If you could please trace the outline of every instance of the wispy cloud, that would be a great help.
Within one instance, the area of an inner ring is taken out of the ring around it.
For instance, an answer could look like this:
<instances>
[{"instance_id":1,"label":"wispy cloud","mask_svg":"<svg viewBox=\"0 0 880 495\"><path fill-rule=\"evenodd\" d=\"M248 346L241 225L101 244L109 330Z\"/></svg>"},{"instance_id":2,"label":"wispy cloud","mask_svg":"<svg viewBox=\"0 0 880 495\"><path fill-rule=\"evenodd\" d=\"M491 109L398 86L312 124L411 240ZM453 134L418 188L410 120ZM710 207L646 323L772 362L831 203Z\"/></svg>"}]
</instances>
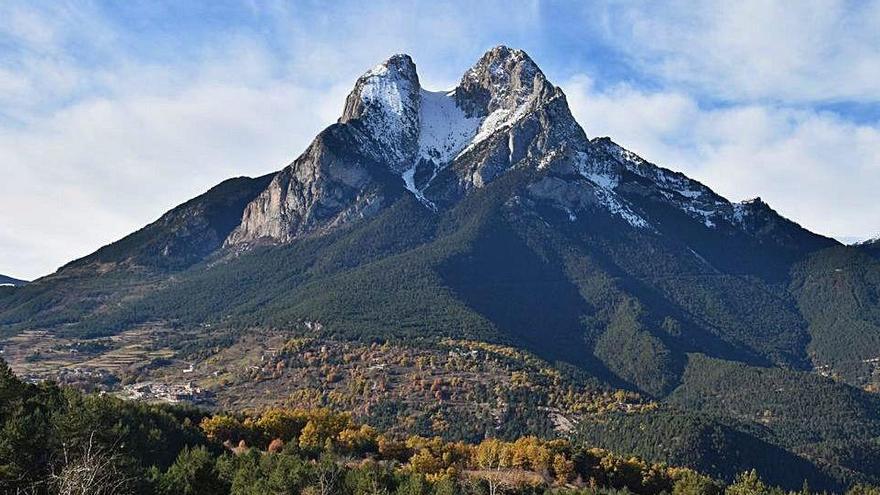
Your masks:
<instances>
[{"instance_id":1,"label":"wispy cloud","mask_svg":"<svg viewBox=\"0 0 880 495\"><path fill-rule=\"evenodd\" d=\"M705 95L737 101L758 99L789 102L844 101L876 102L880 95L880 19L880 3L871 1L855 2L844 0L808 0L796 2L777 0L749 0L733 2L697 1L682 1L646 4L614 3L607 7L606 35L634 64L672 84L679 84Z\"/></svg>"}]
</instances>

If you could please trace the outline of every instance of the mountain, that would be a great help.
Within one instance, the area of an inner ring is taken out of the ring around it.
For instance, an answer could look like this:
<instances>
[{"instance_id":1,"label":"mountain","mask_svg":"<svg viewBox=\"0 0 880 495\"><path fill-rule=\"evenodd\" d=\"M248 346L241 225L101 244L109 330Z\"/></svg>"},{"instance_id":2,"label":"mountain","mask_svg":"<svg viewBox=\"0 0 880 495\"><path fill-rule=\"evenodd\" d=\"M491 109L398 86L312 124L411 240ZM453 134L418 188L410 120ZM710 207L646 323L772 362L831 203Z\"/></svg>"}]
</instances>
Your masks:
<instances>
[{"instance_id":1,"label":"mountain","mask_svg":"<svg viewBox=\"0 0 880 495\"><path fill-rule=\"evenodd\" d=\"M876 257L880 257L880 237L872 239L855 244L855 248L856 247L863 250Z\"/></svg>"},{"instance_id":2,"label":"mountain","mask_svg":"<svg viewBox=\"0 0 880 495\"><path fill-rule=\"evenodd\" d=\"M0 275L0 286L19 286L27 284L27 281L17 279L3 275Z\"/></svg>"},{"instance_id":3,"label":"mountain","mask_svg":"<svg viewBox=\"0 0 880 495\"><path fill-rule=\"evenodd\" d=\"M9 361L20 375L61 377L82 386L115 389L132 382L196 382L213 405L233 408L296 401L349 408L368 420L423 434L472 439L490 435L577 433L610 449L703 469L726 478L751 465L771 470L773 459L786 459L786 469L763 473L770 481L797 488L805 478L815 487L838 488L849 482L878 480L880 414L873 391L880 382L880 262L866 251L805 230L760 199L732 203L693 179L651 163L605 137L589 138L570 113L565 96L525 52L501 46L486 52L451 91L424 90L411 57L398 54L360 76L345 102L340 120L320 133L288 167L267 177L231 179L169 212L141 230L18 290L0 292L0 331ZM58 370L92 370L88 377Z\"/></svg>"}]
</instances>

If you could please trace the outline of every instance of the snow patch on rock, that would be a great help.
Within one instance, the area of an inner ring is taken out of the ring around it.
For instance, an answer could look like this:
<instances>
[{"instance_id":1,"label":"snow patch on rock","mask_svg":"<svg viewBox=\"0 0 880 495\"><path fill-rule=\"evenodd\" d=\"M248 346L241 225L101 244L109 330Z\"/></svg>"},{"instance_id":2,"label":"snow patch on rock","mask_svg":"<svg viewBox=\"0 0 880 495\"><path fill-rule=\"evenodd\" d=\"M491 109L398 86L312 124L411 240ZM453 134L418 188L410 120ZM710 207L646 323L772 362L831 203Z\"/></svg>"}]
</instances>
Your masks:
<instances>
[{"instance_id":1,"label":"snow patch on rock","mask_svg":"<svg viewBox=\"0 0 880 495\"><path fill-rule=\"evenodd\" d=\"M419 84L414 65L409 57L397 55L366 72L359 80L347 104L342 121L357 119L363 124L365 133L378 144L377 155L387 161L391 167L399 172L408 165L412 158L418 131L419 105Z\"/></svg>"},{"instance_id":2,"label":"snow patch on rock","mask_svg":"<svg viewBox=\"0 0 880 495\"><path fill-rule=\"evenodd\" d=\"M612 213L621 217L634 227L641 228L650 228L650 224L643 218L632 210L629 205L616 194L612 190L601 187L595 189L597 200Z\"/></svg>"},{"instance_id":3,"label":"snow patch on rock","mask_svg":"<svg viewBox=\"0 0 880 495\"><path fill-rule=\"evenodd\" d=\"M503 108L499 108L488 115L481 123L478 131L470 143L462 152L462 154L493 135L499 131L511 127L528 114L529 107L526 103L518 105L515 109Z\"/></svg>"},{"instance_id":4,"label":"snow patch on rock","mask_svg":"<svg viewBox=\"0 0 880 495\"><path fill-rule=\"evenodd\" d=\"M575 156L577 170L583 176L597 185L606 189L613 190L619 185L619 175L614 164L594 159L590 154L582 152L577 152Z\"/></svg>"},{"instance_id":5,"label":"snow patch on rock","mask_svg":"<svg viewBox=\"0 0 880 495\"><path fill-rule=\"evenodd\" d=\"M616 179L608 175L601 174L597 173L584 173L583 176L590 180L599 186L606 189L614 189L618 184Z\"/></svg>"},{"instance_id":6,"label":"snow patch on rock","mask_svg":"<svg viewBox=\"0 0 880 495\"><path fill-rule=\"evenodd\" d=\"M433 210L436 210L436 205L428 199L420 189L415 185L415 179L416 165L414 165L408 169L401 175L406 189L412 193L419 201L427 207Z\"/></svg>"},{"instance_id":7,"label":"snow patch on rock","mask_svg":"<svg viewBox=\"0 0 880 495\"><path fill-rule=\"evenodd\" d=\"M689 216L699 221L707 228L717 228L717 219L724 219L731 221L739 216L740 222L744 211L741 207L738 211L731 203L717 195L704 185L682 174L653 165L632 152L605 138L594 139L594 144L607 151L620 166L631 173L648 180L653 183L659 193L672 205L678 208ZM595 169L595 163L590 166ZM608 169L612 168L609 164Z\"/></svg>"},{"instance_id":8,"label":"snow patch on rock","mask_svg":"<svg viewBox=\"0 0 880 495\"><path fill-rule=\"evenodd\" d=\"M577 171L596 186L595 190L598 201L612 213L621 217L633 226L640 228L649 228L650 224L642 217L633 211L626 201L619 196L615 191L619 183L619 178L614 166L608 163L595 160L588 154L583 152L576 152L575 157L575 163Z\"/></svg>"}]
</instances>

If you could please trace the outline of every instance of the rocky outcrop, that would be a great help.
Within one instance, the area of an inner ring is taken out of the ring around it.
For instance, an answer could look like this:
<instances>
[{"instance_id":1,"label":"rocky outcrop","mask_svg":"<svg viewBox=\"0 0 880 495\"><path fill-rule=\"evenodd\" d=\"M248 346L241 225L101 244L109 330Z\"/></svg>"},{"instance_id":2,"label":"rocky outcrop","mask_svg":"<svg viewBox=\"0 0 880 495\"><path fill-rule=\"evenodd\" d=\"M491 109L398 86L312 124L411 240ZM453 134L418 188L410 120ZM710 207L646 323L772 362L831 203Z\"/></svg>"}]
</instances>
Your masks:
<instances>
[{"instance_id":1,"label":"rocky outcrop","mask_svg":"<svg viewBox=\"0 0 880 495\"><path fill-rule=\"evenodd\" d=\"M380 178L387 175L375 158L362 151L362 135L350 125L336 124L322 132L295 162L277 174L266 189L246 207L240 224L227 239L226 246L250 242L289 242L303 235L324 233L353 219L370 216L385 204L386 195L384 185Z\"/></svg>"},{"instance_id":2,"label":"rocky outcrop","mask_svg":"<svg viewBox=\"0 0 880 495\"><path fill-rule=\"evenodd\" d=\"M226 246L252 242L290 242L304 235L320 235L352 220L370 216L387 204L389 177L396 177L391 188L403 189L399 176L414 160L418 145L418 120L420 88L415 66L408 55L396 55L361 76L346 101L340 121L321 132L302 155L275 176L267 188L246 208L240 225L226 240Z\"/></svg>"},{"instance_id":3,"label":"rocky outcrop","mask_svg":"<svg viewBox=\"0 0 880 495\"><path fill-rule=\"evenodd\" d=\"M415 65L408 55L395 55L366 73L358 79L353 90L347 97L343 114L338 123L349 124L362 134L361 151L370 155L375 161L380 162L398 175L411 166L418 150L420 94L420 86Z\"/></svg>"},{"instance_id":4,"label":"rocky outcrop","mask_svg":"<svg viewBox=\"0 0 880 495\"><path fill-rule=\"evenodd\" d=\"M476 133L448 167L442 168L435 180L425 186L424 195L433 202L442 205L453 204L470 190L483 187L513 167L520 165L539 167L549 158L562 155L565 151L586 149L587 143L586 136L570 112L564 93L548 81L543 73L525 52L501 46L488 51L476 65L467 71L453 94L456 102L469 118L480 118L480 124Z\"/></svg>"}]
</instances>

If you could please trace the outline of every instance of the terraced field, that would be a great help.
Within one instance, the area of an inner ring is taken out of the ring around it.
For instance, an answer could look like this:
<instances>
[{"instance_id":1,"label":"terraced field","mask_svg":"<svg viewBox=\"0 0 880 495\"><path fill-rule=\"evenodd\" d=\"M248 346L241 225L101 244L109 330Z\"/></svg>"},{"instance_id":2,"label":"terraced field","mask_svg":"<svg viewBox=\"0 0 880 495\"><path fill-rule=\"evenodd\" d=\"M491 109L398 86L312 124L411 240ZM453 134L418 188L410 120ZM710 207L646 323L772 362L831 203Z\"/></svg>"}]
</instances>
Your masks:
<instances>
[{"instance_id":1,"label":"terraced field","mask_svg":"<svg viewBox=\"0 0 880 495\"><path fill-rule=\"evenodd\" d=\"M117 379L126 378L154 365L174 358L176 352L168 347L163 338L166 332L162 328L143 326L106 338L90 340L60 337L41 330L26 331L0 342L4 358L19 376L32 381L51 379L63 382L78 381L88 376L101 377L113 376Z\"/></svg>"}]
</instances>

